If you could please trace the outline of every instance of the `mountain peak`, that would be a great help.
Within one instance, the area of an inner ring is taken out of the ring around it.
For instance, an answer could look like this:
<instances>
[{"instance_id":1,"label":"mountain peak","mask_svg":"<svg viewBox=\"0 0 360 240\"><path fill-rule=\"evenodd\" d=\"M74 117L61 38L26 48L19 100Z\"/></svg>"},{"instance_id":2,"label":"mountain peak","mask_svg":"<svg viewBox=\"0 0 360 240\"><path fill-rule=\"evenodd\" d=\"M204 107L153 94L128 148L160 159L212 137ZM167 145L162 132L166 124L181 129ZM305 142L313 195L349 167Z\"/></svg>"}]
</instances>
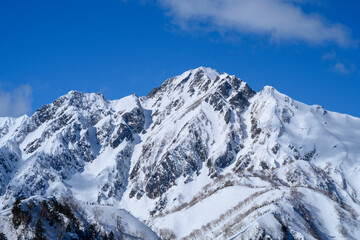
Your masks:
<instances>
[{"instance_id":1,"label":"mountain peak","mask_svg":"<svg viewBox=\"0 0 360 240\"><path fill-rule=\"evenodd\" d=\"M204 80L216 81L220 76L219 72L216 70L211 68L200 66L202 67L194 68L196 69L191 69L174 78L170 78L173 79L177 79L177 81L174 81L178 84L187 82L189 80L195 80L199 81L200 77L201 78Z\"/></svg>"},{"instance_id":2,"label":"mountain peak","mask_svg":"<svg viewBox=\"0 0 360 240\"><path fill-rule=\"evenodd\" d=\"M98 99L102 99L105 100L105 97L100 93L86 93L75 90L71 90L66 94L60 97L61 98L69 99L84 98L92 100Z\"/></svg>"},{"instance_id":3,"label":"mountain peak","mask_svg":"<svg viewBox=\"0 0 360 240\"><path fill-rule=\"evenodd\" d=\"M167 79L163 84L158 87L153 89L146 97L148 98L152 98L156 95L162 95L165 93L168 95L172 94L176 92L177 94L173 95L187 95L191 97L196 93L196 95L200 95L217 86L227 79L235 79L235 76L231 76L225 73L220 74L217 70L210 68L201 66L197 68L189 70L185 72L180 75ZM238 79L239 83L242 80Z\"/></svg>"},{"instance_id":4,"label":"mountain peak","mask_svg":"<svg viewBox=\"0 0 360 240\"><path fill-rule=\"evenodd\" d=\"M202 73L209 78L209 79L213 81L220 75L218 71L215 69L214 69L207 67L200 66L200 67L186 71L184 74L188 73L189 72L195 75L196 74Z\"/></svg>"},{"instance_id":5,"label":"mountain peak","mask_svg":"<svg viewBox=\"0 0 360 240\"><path fill-rule=\"evenodd\" d=\"M84 93L79 91L73 90L71 90L71 91L55 100L52 104L56 107L72 106L78 108L83 108L90 107L90 105L99 106L103 106L108 104L109 102L102 94L98 93Z\"/></svg>"}]
</instances>

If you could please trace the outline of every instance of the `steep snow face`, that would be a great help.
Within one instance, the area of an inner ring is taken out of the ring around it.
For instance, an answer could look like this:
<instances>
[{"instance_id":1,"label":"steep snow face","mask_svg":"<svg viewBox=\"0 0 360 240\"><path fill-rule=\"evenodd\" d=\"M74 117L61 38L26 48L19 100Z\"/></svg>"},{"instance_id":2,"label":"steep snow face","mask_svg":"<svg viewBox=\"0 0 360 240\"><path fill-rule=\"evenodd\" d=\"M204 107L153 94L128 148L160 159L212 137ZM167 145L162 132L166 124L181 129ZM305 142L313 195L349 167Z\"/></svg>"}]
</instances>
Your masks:
<instances>
[{"instance_id":1,"label":"steep snow face","mask_svg":"<svg viewBox=\"0 0 360 240\"><path fill-rule=\"evenodd\" d=\"M151 112L152 123L146 133L142 134L142 143L137 146L132 161L134 165L131 172L130 179L132 183L129 196L139 199L146 193L147 197L153 199L160 196L175 184L176 179L183 177L187 182L192 181L194 176L199 175L204 166L210 170L210 174L213 178L226 167L232 163L243 142L245 134L243 132L244 125L241 116L242 111L249 105L249 99L256 93L240 80L227 74L219 74L214 70L203 68L198 68L187 72L177 77L168 80L158 88L154 89L149 95L141 99L144 108Z\"/></svg>"},{"instance_id":2,"label":"steep snow face","mask_svg":"<svg viewBox=\"0 0 360 240\"><path fill-rule=\"evenodd\" d=\"M194 239L247 239L253 237L280 239L285 236L296 239L359 239L360 225L359 212L360 119L324 110L321 106L309 106L296 101L267 86L256 94L242 79L209 68L199 67L167 80L144 97L133 95L118 100L110 101L98 94L86 94L73 91L36 111L31 117L11 118L0 118L0 181L1 205L8 206L16 197L72 195L83 202L106 203L124 208L148 224L159 233L173 231L177 238Z\"/></svg>"}]
</instances>

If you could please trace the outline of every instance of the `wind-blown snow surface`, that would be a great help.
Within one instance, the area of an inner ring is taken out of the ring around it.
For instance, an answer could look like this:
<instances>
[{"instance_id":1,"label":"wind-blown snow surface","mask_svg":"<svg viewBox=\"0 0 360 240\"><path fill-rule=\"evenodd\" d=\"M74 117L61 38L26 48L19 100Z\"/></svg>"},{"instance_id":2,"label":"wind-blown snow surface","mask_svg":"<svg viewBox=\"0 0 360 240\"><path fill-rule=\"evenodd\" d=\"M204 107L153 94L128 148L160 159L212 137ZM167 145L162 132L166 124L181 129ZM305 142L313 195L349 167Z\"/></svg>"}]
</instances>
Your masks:
<instances>
[{"instance_id":1,"label":"wind-blown snow surface","mask_svg":"<svg viewBox=\"0 0 360 240\"><path fill-rule=\"evenodd\" d=\"M346 115L327 111L320 106L309 106L296 101L267 86L257 93L241 80L225 73L220 74L213 69L200 67L169 79L144 97L131 96L111 102L98 94L86 94L73 91L36 111L31 117L11 118L0 118L0 181L1 205L5 210L18 197L72 195L80 201L101 204L110 204L125 209L144 222L160 235L167 229L173 231L177 239L242 239L257 238L282 239L360 239L359 199L360 185L360 119Z\"/></svg>"}]
</instances>

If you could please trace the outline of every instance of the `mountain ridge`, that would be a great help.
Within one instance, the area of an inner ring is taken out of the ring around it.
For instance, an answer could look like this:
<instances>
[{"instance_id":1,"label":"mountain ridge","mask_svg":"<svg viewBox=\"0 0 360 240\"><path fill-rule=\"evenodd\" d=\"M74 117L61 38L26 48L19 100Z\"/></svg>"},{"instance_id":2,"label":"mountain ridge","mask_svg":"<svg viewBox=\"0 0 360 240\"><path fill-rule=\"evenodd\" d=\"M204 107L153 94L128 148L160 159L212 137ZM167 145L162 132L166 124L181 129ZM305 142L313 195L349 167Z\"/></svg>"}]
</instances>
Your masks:
<instances>
[{"instance_id":1,"label":"mountain ridge","mask_svg":"<svg viewBox=\"0 0 360 240\"><path fill-rule=\"evenodd\" d=\"M1 127L0 132L0 207L7 210L16 198L27 198L39 195L46 198L71 196L81 202L89 202L123 208L144 222L159 234L169 228L180 239L248 239L256 236L265 239L280 239L287 236L294 239L357 239L360 231L359 181L360 153L357 140L360 135L360 119L328 111L318 105L308 106L280 93L270 86L266 86L259 92L255 92L243 81L237 77L208 68L199 67L167 80L144 97L138 97L134 94L117 100L108 100L101 94L72 91L38 109L31 117L9 118L0 118ZM319 205L318 201L323 202L326 208Z\"/></svg>"}]
</instances>

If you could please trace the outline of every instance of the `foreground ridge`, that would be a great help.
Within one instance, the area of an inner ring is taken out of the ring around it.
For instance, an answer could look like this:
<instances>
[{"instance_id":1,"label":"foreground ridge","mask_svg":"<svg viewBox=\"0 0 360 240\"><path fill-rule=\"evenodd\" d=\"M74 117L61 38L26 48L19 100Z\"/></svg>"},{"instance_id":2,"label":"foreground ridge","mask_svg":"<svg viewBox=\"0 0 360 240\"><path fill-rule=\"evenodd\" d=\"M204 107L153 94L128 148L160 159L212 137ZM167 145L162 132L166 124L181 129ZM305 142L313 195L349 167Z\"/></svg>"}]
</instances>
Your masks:
<instances>
[{"instance_id":1,"label":"foreground ridge","mask_svg":"<svg viewBox=\"0 0 360 240\"><path fill-rule=\"evenodd\" d=\"M100 94L73 91L40 108L30 117L0 118L0 221L5 223L0 226L0 231L9 239L29 239L40 235L46 239L55 239L55 233L61 233L60 239L107 239L111 232L114 238L137 239L360 239L359 199L360 187L360 119L346 115L328 111L317 105L311 106L296 101L268 86L257 93L238 77L201 66L169 79L144 97L133 95L117 100L108 100ZM53 212L53 217L43 212Z\"/></svg>"}]
</instances>

